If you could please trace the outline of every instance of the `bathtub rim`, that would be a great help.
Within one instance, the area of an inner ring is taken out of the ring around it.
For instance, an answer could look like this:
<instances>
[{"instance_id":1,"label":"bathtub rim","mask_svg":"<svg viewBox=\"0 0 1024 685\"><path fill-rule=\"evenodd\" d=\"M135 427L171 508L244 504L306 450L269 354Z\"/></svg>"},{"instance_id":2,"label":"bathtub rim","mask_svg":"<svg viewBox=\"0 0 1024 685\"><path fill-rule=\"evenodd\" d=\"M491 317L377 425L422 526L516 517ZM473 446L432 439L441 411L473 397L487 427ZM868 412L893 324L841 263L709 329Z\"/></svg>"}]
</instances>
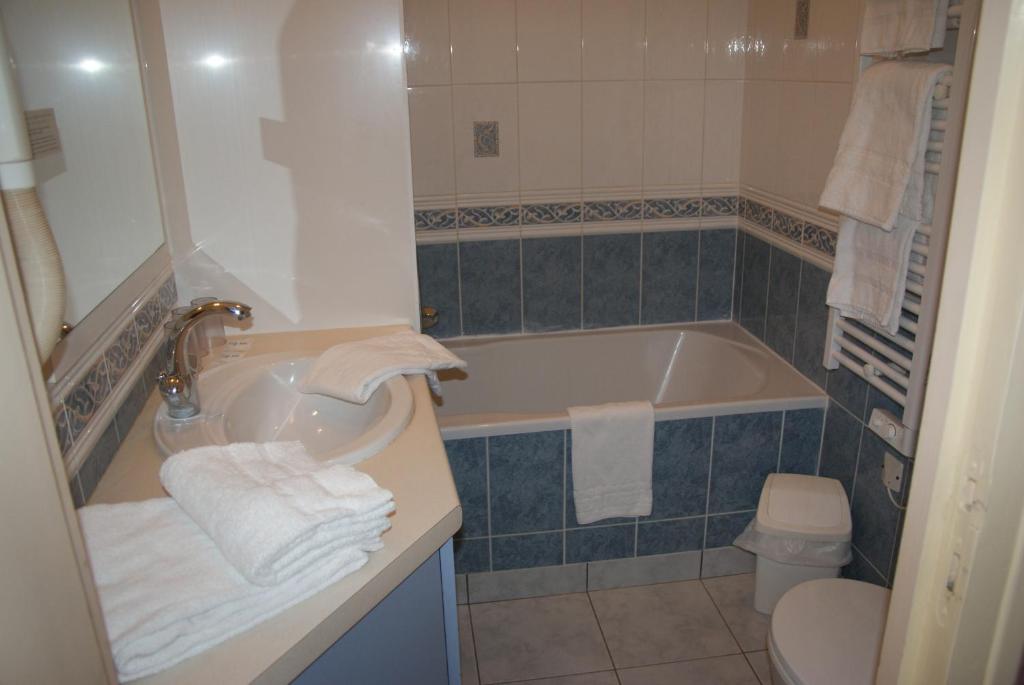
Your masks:
<instances>
[{"instance_id":1,"label":"bathtub rim","mask_svg":"<svg viewBox=\"0 0 1024 685\"><path fill-rule=\"evenodd\" d=\"M770 347L736 322L731 320L719 320L602 328L517 334L468 336L439 340L444 345L455 343L453 350L457 353L459 346L473 346L497 342L556 337L571 337L615 333L634 333L655 331L688 329L723 338L740 345L749 347L781 364L803 381L807 391L781 397L730 400L715 402L669 403L654 406L656 422L755 413L828 408L829 397L826 392ZM448 416L435 415L443 440L476 438L571 429L567 409L557 413L547 412L533 414L515 413L483 413Z\"/></svg>"}]
</instances>

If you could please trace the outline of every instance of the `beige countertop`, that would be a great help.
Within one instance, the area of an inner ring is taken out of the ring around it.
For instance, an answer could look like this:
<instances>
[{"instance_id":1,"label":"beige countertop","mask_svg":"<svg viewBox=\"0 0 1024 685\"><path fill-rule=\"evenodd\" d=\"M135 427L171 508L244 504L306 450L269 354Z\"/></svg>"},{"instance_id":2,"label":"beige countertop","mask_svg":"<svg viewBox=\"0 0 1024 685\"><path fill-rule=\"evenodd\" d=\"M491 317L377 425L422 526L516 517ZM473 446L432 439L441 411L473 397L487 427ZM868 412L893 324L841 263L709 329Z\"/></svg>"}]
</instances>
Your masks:
<instances>
[{"instance_id":1,"label":"beige countertop","mask_svg":"<svg viewBox=\"0 0 1024 685\"><path fill-rule=\"evenodd\" d=\"M282 683L291 681L449 539L461 525L462 512L437 425L428 388L422 375L408 379L414 396L414 414L408 427L382 452L354 466L394 493L396 506L391 529L383 535L384 548L372 554L366 566L318 594L259 625L161 673L135 682L145 685L169 683ZM161 401L158 393L153 392L95 491L88 504L134 501L166 496L157 475L162 461L152 433L153 419ZM239 336L253 341L245 356L292 351L315 354L341 342L382 335L405 327L381 327Z\"/></svg>"}]
</instances>

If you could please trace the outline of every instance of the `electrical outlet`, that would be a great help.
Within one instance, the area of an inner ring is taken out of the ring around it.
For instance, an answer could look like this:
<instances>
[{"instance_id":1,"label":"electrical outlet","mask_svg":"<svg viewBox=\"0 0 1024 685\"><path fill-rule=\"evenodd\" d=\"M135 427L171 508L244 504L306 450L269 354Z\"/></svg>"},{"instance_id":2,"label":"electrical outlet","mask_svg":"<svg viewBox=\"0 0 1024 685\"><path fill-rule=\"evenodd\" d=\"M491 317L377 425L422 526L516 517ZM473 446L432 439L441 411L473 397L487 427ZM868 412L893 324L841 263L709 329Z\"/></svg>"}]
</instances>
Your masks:
<instances>
[{"instance_id":1,"label":"electrical outlet","mask_svg":"<svg viewBox=\"0 0 1024 685\"><path fill-rule=\"evenodd\" d=\"M883 480L884 485L890 490L898 494L902 490L904 470L904 464L900 459L888 452L886 452L884 457Z\"/></svg>"}]
</instances>

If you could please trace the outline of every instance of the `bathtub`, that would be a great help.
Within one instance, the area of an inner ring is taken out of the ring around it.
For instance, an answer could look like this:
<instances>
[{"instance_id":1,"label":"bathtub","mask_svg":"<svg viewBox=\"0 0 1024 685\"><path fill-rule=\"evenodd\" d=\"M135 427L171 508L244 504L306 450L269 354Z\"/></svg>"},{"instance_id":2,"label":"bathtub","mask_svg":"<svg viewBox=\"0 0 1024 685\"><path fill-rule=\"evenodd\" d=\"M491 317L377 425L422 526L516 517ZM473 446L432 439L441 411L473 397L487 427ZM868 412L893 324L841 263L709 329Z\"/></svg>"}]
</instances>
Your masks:
<instances>
[{"instance_id":1,"label":"bathtub","mask_svg":"<svg viewBox=\"0 0 1024 685\"><path fill-rule=\"evenodd\" d=\"M468 372L442 372L442 398L435 400L439 424L445 440L569 429L568 407L648 399L655 407L656 421L746 413L822 408L828 404L824 393L739 325L728 321L492 338L466 338L444 343L469 364Z\"/></svg>"}]
</instances>

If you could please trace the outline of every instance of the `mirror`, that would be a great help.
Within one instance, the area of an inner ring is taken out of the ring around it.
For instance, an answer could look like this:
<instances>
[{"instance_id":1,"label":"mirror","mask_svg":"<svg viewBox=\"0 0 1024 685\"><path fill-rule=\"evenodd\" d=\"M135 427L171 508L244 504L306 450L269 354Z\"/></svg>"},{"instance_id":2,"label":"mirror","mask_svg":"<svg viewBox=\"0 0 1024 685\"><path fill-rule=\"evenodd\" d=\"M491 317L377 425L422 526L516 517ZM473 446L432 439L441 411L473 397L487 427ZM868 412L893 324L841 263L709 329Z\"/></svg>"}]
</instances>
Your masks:
<instances>
[{"instance_id":1,"label":"mirror","mask_svg":"<svg viewBox=\"0 0 1024 685\"><path fill-rule=\"evenodd\" d=\"M0 15L4 23L31 139L38 192L61 254L67 287L66 323L77 325L164 244L164 235L130 0L0 0Z\"/></svg>"}]
</instances>

